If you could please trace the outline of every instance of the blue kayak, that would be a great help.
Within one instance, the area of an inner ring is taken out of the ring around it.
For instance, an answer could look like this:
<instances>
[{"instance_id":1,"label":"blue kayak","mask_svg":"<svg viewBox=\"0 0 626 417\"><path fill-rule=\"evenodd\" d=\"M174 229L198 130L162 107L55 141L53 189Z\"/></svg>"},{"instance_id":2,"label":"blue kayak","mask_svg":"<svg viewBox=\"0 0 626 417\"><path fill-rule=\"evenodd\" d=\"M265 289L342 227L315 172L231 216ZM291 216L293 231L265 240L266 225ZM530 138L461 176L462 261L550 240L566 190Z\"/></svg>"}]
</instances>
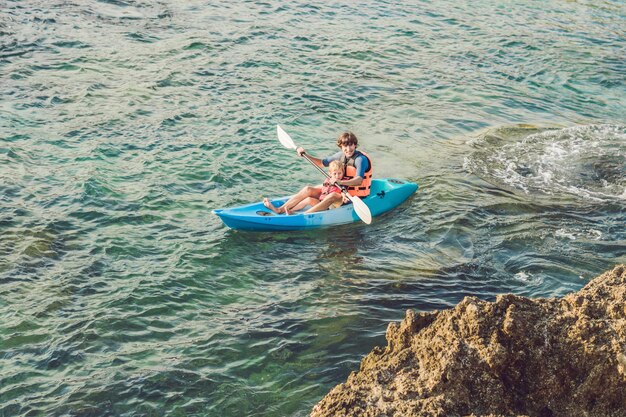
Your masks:
<instances>
[{"instance_id":1,"label":"blue kayak","mask_svg":"<svg viewBox=\"0 0 626 417\"><path fill-rule=\"evenodd\" d=\"M338 208L309 214L299 212L289 215L275 214L260 202L237 207L212 210L227 226L233 229L256 231L270 231L301 230L345 224L355 222L360 220L355 212L352 204L346 204ZM373 217L386 212L398 206L410 197L418 188L418 184L396 179L373 179L369 196L362 199L370 210ZM274 206L279 207L287 201L289 196L271 201Z\"/></svg>"}]
</instances>

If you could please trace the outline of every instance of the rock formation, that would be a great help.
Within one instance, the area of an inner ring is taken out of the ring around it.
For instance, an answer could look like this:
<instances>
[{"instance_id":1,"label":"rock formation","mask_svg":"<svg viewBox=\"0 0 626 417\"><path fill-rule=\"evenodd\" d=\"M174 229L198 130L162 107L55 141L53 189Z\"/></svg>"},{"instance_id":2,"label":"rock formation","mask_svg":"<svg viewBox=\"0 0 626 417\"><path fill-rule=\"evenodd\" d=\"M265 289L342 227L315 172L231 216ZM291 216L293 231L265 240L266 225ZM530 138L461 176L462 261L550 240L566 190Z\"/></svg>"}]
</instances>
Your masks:
<instances>
[{"instance_id":1,"label":"rock formation","mask_svg":"<svg viewBox=\"0 0 626 417\"><path fill-rule=\"evenodd\" d=\"M407 417L412 416L582 416L591 417L626 416L626 265L622 265L594 279L578 292L559 299L533 299L512 295L498 296L495 302L487 302L468 296L453 309L417 314L409 310L401 324L391 323L385 333L388 343L385 348L376 348L363 359L359 371L351 374L346 382L335 387L313 409L311 416Z\"/></svg>"}]
</instances>

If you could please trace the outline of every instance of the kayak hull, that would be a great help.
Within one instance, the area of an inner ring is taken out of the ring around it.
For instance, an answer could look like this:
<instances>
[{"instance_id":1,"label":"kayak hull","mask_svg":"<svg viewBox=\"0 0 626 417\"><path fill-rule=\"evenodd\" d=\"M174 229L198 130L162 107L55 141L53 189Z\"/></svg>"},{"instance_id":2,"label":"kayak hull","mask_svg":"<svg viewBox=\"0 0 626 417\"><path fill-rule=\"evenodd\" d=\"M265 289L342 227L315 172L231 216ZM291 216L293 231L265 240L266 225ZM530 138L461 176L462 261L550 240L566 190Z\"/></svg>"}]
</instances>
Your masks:
<instances>
[{"instance_id":1,"label":"kayak hull","mask_svg":"<svg viewBox=\"0 0 626 417\"><path fill-rule=\"evenodd\" d=\"M219 216L225 225L233 229L255 231L276 231L301 230L332 226L356 222L360 220L354 209L352 204L347 204L338 208L309 214L297 213L289 215L275 214L260 202L237 207L212 210L215 214ZM396 179L372 179L370 195L362 199L371 211L372 217L380 215L398 206L408 199L418 188L418 184ZM272 200L272 204L278 207L285 203L290 197L285 197Z\"/></svg>"}]
</instances>

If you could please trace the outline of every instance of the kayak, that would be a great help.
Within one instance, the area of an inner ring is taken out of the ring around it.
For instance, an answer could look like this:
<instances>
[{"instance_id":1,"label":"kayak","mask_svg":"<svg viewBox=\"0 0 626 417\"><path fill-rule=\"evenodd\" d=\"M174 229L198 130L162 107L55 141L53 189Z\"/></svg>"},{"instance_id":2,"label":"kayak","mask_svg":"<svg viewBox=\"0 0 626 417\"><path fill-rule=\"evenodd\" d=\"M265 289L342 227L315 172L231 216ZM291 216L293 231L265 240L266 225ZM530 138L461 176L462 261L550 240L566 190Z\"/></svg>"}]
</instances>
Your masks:
<instances>
[{"instance_id":1,"label":"kayak","mask_svg":"<svg viewBox=\"0 0 626 417\"><path fill-rule=\"evenodd\" d=\"M352 204L345 204L338 208L312 213L297 212L289 215L277 214L266 207L260 202L237 207L212 210L215 214L221 218L225 225L233 229L255 231L276 231L301 230L332 226L356 222L360 220ZM408 199L418 188L418 184L397 179L372 179L370 195L361 199L370 210L372 216L378 216L398 206ZM283 197L272 201L273 206L279 207L291 197Z\"/></svg>"}]
</instances>

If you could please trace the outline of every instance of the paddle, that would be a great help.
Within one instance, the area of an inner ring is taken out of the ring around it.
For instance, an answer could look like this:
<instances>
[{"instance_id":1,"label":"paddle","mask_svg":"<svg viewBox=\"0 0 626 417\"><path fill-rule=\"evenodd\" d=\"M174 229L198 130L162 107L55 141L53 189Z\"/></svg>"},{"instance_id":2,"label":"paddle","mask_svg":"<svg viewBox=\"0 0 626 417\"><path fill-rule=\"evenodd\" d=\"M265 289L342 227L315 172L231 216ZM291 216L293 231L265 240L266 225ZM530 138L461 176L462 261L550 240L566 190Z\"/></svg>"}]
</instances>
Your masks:
<instances>
[{"instance_id":1,"label":"paddle","mask_svg":"<svg viewBox=\"0 0 626 417\"><path fill-rule=\"evenodd\" d=\"M343 195L347 197L351 201L358 216L365 224L371 224L372 218L369 208L359 197L350 195L344 187L340 187ZM297 147L290 136L277 124L277 134L279 140L284 147L295 150ZM301 155L324 175L328 178L331 177L305 154Z\"/></svg>"}]
</instances>

